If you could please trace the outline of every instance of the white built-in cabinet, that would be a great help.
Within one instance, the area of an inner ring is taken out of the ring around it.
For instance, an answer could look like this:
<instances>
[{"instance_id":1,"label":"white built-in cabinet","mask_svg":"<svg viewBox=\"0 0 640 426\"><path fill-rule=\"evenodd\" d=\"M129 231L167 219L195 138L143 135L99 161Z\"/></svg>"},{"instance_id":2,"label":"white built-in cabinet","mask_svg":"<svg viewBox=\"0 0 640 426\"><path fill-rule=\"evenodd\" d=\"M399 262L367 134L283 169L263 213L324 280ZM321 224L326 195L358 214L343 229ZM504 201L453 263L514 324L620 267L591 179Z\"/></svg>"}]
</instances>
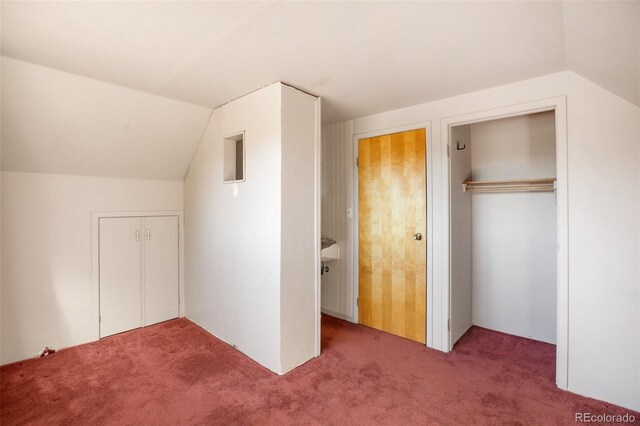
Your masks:
<instances>
[{"instance_id":1,"label":"white built-in cabinet","mask_svg":"<svg viewBox=\"0 0 640 426\"><path fill-rule=\"evenodd\" d=\"M99 287L100 309L100 337L103 337L179 317L179 241L178 216L154 216L152 217L104 217L99 219Z\"/></svg>"}]
</instances>

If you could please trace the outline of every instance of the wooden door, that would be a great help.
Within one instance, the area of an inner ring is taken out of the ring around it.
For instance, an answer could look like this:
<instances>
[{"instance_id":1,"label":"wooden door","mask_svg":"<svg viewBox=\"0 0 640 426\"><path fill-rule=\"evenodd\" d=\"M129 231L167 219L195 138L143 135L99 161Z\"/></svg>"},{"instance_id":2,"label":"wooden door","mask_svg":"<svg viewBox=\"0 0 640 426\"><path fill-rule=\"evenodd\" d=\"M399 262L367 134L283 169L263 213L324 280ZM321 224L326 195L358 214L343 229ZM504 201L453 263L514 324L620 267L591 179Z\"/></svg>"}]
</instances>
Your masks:
<instances>
[{"instance_id":1,"label":"wooden door","mask_svg":"<svg viewBox=\"0 0 640 426\"><path fill-rule=\"evenodd\" d=\"M179 317L179 267L178 216L173 216L160 217L144 217L144 326Z\"/></svg>"},{"instance_id":2,"label":"wooden door","mask_svg":"<svg viewBox=\"0 0 640 426\"><path fill-rule=\"evenodd\" d=\"M103 337L141 327L143 322L142 315L142 218L100 218L99 223L99 261L100 337Z\"/></svg>"},{"instance_id":3,"label":"wooden door","mask_svg":"<svg viewBox=\"0 0 640 426\"><path fill-rule=\"evenodd\" d=\"M424 128L360 140L358 145L359 231L359 320L361 324L423 343L426 339L426 140Z\"/></svg>"}]
</instances>

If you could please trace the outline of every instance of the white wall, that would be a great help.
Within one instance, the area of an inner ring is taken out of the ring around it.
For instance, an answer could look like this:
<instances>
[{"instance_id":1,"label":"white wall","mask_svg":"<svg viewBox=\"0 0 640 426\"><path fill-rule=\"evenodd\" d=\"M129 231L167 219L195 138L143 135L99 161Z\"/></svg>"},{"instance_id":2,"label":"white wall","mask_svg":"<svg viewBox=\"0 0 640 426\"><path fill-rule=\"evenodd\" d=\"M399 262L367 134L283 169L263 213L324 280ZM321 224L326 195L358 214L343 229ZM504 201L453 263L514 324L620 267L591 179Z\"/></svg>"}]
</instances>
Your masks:
<instances>
[{"instance_id":1,"label":"white wall","mask_svg":"<svg viewBox=\"0 0 640 426\"><path fill-rule=\"evenodd\" d=\"M472 124L470 124L472 176L474 180L530 179L556 176L555 129L554 111L533 114Z\"/></svg>"},{"instance_id":2,"label":"white wall","mask_svg":"<svg viewBox=\"0 0 640 426\"><path fill-rule=\"evenodd\" d=\"M639 108L580 78L570 92L568 105L569 123L569 326L569 388L575 392L611 402L640 411L640 290L639 257L640 187L638 162L640 151Z\"/></svg>"},{"instance_id":3,"label":"white wall","mask_svg":"<svg viewBox=\"0 0 640 426\"><path fill-rule=\"evenodd\" d=\"M280 373L301 362L315 338L315 329L309 329L309 314L315 310L312 279L315 268L308 270L311 260L309 255L315 244L310 220L314 215L308 196L299 193L306 191L313 193L314 187L309 184L309 169L313 169L314 159L308 145L308 116L296 127L295 123L282 123L286 118L302 119L301 113L315 113L307 102L290 103L296 96L278 82L229 103L215 110L196 153L185 181L185 239L187 316L212 333L271 370ZM246 181L238 184L222 184L223 136L245 130ZM301 228L295 236L286 218L294 220ZM301 173L300 182L282 181L294 173ZM287 324L282 333L282 321L300 321L300 325ZM297 283L293 281L292 274L301 274ZM300 205L292 201L298 196L302 197ZM297 308L283 305L297 303ZM283 209L294 208L283 215Z\"/></svg>"},{"instance_id":4,"label":"white wall","mask_svg":"<svg viewBox=\"0 0 640 426\"><path fill-rule=\"evenodd\" d=\"M172 181L140 180L10 172L2 172L2 231L1 348L0 360L2 364L35 356L46 346L58 349L98 339L98 310L92 282L92 234L91 211L155 211L182 210L182 182Z\"/></svg>"},{"instance_id":5,"label":"white wall","mask_svg":"<svg viewBox=\"0 0 640 426\"><path fill-rule=\"evenodd\" d=\"M472 325L473 270L472 265L472 206L471 193L462 191L462 183L471 178L471 134L469 125L452 127L451 132L452 141L450 178L451 186L451 255L451 330L452 342L455 343ZM456 150L456 142L460 142L461 146L467 146L464 150Z\"/></svg>"},{"instance_id":6,"label":"white wall","mask_svg":"<svg viewBox=\"0 0 640 426\"><path fill-rule=\"evenodd\" d=\"M640 274L638 260L640 256L640 182L639 161L640 145L639 108L570 71L542 77L357 119L352 122L354 134L385 129L431 120L434 124L445 118L562 95L567 97L568 142L569 258L569 369L568 390L638 410L640 406ZM448 191L448 175L446 153L438 125L434 125L428 139L433 177L430 187L432 191L433 261L430 265L433 285L428 288L428 295L434 303L432 324L426 324L434 347L447 351L446 321L447 317L449 272L447 195ZM347 163L346 175L353 174L352 164ZM351 137L346 136L342 143L351 144ZM345 217L346 226L352 231L352 227Z\"/></svg>"},{"instance_id":7,"label":"white wall","mask_svg":"<svg viewBox=\"0 0 640 426\"><path fill-rule=\"evenodd\" d=\"M556 294L557 290L556 245L556 196L554 192L522 193L473 193L472 198L473 302L473 324L507 333L552 343L556 343ZM555 123L553 111L474 124L470 125L471 172L473 180L488 180L546 178L556 177L555 142ZM460 254L452 249L452 265ZM461 188L452 187L452 200L456 191L462 192ZM452 280L455 276L455 268L452 268Z\"/></svg>"},{"instance_id":8,"label":"white wall","mask_svg":"<svg viewBox=\"0 0 640 426\"><path fill-rule=\"evenodd\" d=\"M320 313L316 308L316 284L319 284L319 238L316 222L319 218L316 184L316 151L317 147L316 140L317 133L316 98L286 85L282 85L282 106L281 127L282 132L281 159L282 170L281 179L281 285L280 289L281 301L281 371L286 372L315 356L318 336L314 332Z\"/></svg>"},{"instance_id":9,"label":"white wall","mask_svg":"<svg viewBox=\"0 0 640 426\"><path fill-rule=\"evenodd\" d=\"M185 268L187 316L206 329L273 371L280 370L280 274L281 202L280 180L281 116L280 111L281 93L279 84L273 84L214 110L213 114L194 157L185 181ZM245 182L234 184L223 184L223 137L245 130ZM234 196L234 186L239 192Z\"/></svg>"}]
</instances>

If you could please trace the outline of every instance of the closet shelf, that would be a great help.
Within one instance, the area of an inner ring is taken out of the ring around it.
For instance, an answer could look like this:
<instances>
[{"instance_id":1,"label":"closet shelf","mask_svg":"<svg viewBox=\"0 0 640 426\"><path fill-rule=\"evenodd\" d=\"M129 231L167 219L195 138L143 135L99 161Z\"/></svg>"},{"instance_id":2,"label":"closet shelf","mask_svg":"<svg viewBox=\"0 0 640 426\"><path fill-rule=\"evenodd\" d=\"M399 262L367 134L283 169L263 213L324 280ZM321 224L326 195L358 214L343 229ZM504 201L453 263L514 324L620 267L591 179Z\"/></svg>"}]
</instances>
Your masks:
<instances>
[{"instance_id":1,"label":"closet shelf","mask_svg":"<svg viewBox=\"0 0 640 426\"><path fill-rule=\"evenodd\" d=\"M465 181L462 185L463 191L468 192L541 192L554 191L556 188L556 178L543 178L541 179L504 180L498 181Z\"/></svg>"}]
</instances>

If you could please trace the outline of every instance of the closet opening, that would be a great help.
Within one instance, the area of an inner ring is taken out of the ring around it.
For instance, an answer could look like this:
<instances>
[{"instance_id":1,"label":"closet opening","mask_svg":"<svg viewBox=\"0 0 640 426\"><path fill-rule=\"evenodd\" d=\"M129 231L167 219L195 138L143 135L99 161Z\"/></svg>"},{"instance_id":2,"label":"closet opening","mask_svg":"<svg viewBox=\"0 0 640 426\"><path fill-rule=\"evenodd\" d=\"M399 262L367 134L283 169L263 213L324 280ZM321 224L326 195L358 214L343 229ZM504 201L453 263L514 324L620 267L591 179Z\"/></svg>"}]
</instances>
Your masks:
<instances>
[{"instance_id":1,"label":"closet opening","mask_svg":"<svg viewBox=\"0 0 640 426\"><path fill-rule=\"evenodd\" d=\"M454 350L461 338L472 339L486 329L551 344L556 354L558 311L558 253L557 144L556 113L552 110L490 120L452 125L450 129L450 266L449 347Z\"/></svg>"}]
</instances>

